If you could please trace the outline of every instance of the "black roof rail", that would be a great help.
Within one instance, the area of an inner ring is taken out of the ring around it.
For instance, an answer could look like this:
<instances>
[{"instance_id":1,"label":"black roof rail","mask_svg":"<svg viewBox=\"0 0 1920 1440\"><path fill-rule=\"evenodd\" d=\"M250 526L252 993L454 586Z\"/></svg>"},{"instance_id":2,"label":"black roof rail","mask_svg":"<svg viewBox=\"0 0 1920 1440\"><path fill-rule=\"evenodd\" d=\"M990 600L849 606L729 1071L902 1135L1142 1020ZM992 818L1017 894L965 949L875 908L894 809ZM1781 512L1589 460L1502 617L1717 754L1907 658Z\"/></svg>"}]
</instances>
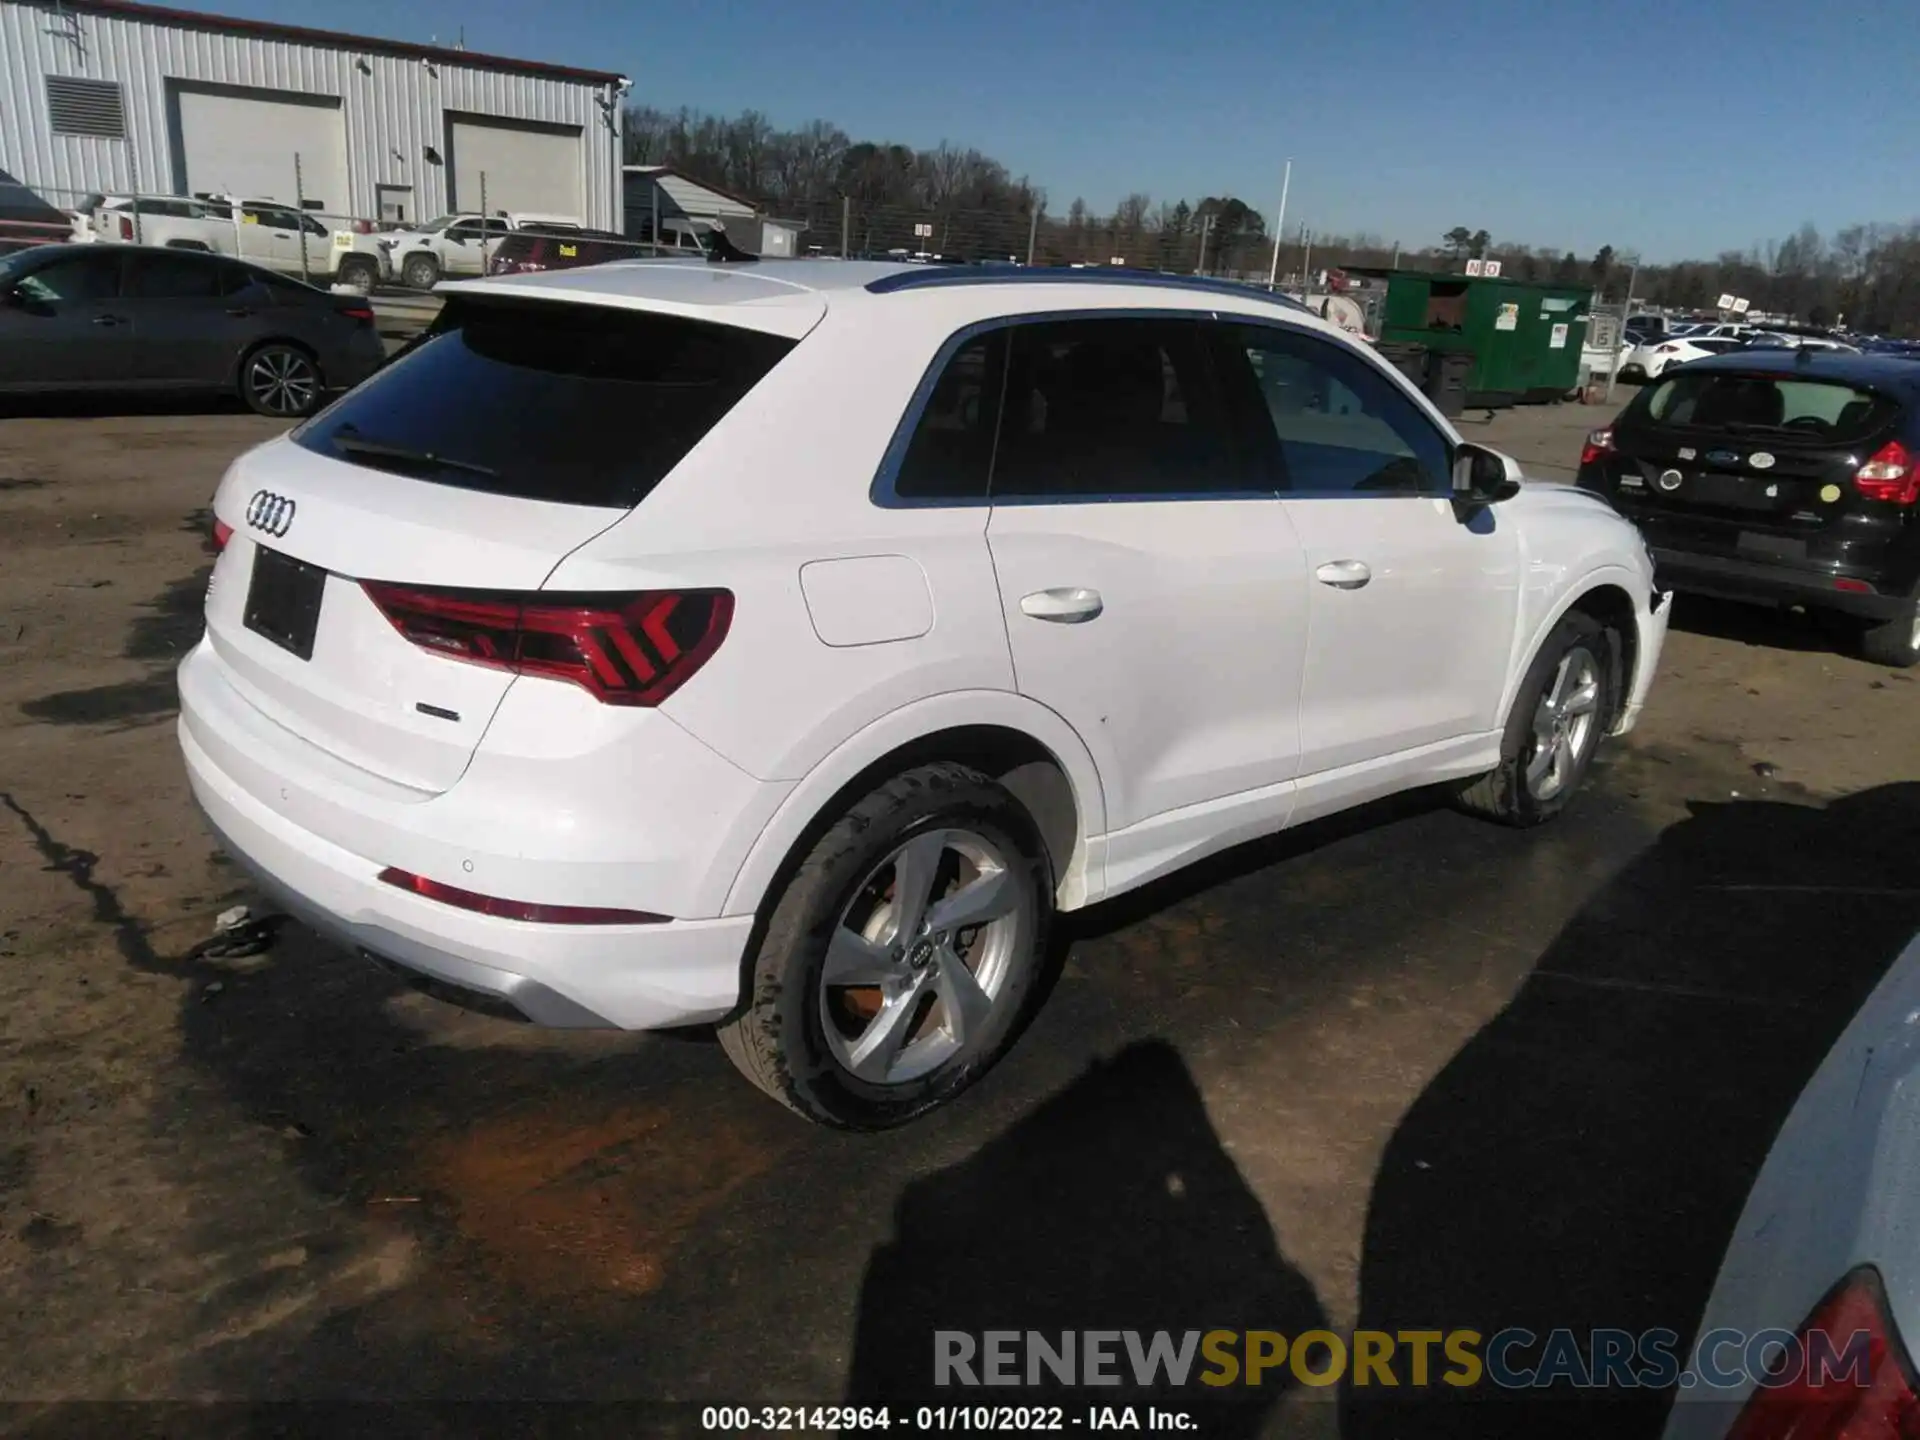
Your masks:
<instances>
[{"instance_id":1,"label":"black roof rail","mask_svg":"<svg viewBox=\"0 0 1920 1440\"><path fill-rule=\"evenodd\" d=\"M963 266L918 266L876 278L863 288L876 295L916 289L1008 283L1043 284L1118 284L1192 290L1266 302L1312 315L1311 308L1288 296L1248 283L1139 269L1112 267L1036 267L988 263Z\"/></svg>"}]
</instances>

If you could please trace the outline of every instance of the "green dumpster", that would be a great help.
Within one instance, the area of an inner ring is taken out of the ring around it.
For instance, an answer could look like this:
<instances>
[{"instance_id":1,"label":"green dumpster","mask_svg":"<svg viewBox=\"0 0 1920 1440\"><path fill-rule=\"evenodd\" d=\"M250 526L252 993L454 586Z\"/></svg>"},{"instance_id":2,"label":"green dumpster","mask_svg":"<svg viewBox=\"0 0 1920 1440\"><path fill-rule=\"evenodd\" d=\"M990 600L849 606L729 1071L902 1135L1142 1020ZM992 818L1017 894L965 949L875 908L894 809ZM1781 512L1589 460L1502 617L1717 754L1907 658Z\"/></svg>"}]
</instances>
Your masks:
<instances>
[{"instance_id":1,"label":"green dumpster","mask_svg":"<svg viewBox=\"0 0 1920 1440\"><path fill-rule=\"evenodd\" d=\"M1462 404L1470 408L1490 408L1560 399L1576 388L1593 295L1588 287L1419 271L1351 269L1387 280L1387 294L1382 312L1381 345L1424 345L1434 352L1432 375L1449 352L1472 356Z\"/></svg>"}]
</instances>

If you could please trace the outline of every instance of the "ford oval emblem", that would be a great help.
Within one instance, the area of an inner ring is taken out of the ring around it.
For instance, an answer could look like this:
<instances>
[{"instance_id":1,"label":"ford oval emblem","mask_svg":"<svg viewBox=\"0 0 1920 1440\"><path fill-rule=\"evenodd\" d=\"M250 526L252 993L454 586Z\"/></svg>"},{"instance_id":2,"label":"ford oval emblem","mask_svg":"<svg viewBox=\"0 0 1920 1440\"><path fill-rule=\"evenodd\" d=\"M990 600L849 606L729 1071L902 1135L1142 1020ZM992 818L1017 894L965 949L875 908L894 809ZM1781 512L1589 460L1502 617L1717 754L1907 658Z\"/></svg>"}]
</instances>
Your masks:
<instances>
[{"instance_id":1,"label":"ford oval emblem","mask_svg":"<svg viewBox=\"0 0 1920 1440\"><path fill-rule=\"evenodd\" d=\"M1670 492L1678 489L1683 481L1682 473L1676 469L1668 469L1661 472L1656 481L1659 488L1664 491Z\"/></svg>"},{"instance_id":2,"label":"ford oval emblem","mask_svg":"<svg viewBox=\"0 0 1920 1440\"><path fill-rule=\"evenodd\" d=\"M1713 450L1706 453L1707 462L1718 465L1733 465L1739 463L1741 456L1736 452L1725 450Z\"/></svg>"}]
</instances>

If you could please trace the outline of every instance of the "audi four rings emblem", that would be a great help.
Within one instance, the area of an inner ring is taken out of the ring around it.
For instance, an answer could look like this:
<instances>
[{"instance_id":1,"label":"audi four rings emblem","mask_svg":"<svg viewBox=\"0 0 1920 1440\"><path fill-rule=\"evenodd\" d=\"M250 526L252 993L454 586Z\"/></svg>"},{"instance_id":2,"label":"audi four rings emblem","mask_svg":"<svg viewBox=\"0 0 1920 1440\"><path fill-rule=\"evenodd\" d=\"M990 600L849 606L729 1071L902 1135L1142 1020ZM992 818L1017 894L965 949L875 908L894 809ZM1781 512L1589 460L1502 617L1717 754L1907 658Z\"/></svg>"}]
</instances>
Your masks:
<instances>
[{"instance_id":1,"label":"audi four rings emblem","mask_svg":"<svg viewBox=\"0 0 1920 1440\"><path fill-rule=\"evenodd\" d=\"M247 523L252 527L276 538L286 536L298 507L293 499L263 490L254 492L245 511Z\"/></svg>"}]
</instances>

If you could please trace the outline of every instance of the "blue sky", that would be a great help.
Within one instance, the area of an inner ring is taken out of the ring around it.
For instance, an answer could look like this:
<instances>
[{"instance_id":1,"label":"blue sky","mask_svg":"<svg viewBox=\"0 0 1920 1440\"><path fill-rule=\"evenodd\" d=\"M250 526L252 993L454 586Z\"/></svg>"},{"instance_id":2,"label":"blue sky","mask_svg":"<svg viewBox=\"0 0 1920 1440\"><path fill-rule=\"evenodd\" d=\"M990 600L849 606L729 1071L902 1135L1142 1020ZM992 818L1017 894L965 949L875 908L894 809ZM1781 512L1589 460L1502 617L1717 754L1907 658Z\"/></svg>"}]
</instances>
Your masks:
<instances>
[{"instance_id":1,"label":"blue sky","mask_svg":"<svg viewBox=\"0 0 1920 1440\"><path fill-rule=\"evenodd\" d=\"M1461 223L1509 241L1562 246L1587 254L1606 242L1659 262L1782 237L1811 220L1826 234L1851 221L1913 219L1920 162L1920 25L1912 0L1612 0L1600 5L1553 0L1354 0L1317 6L1286 0L972 0L687 0L666 4L476 0L334 0L321 12L289 0L201 0L207 9L420 41L464 34L469 49L622 70L643 102L727 112L756 107L782 127L825 117L859 138L975 145L1046 188L1055 212L1080 195L1097 211L1137 188L1159 200L1233 192L1272 218L1284 158L1295 158L1288 233L1302 220L1321 232L1371 231L1420 245Z\"/></svg>"}]
</instances>

